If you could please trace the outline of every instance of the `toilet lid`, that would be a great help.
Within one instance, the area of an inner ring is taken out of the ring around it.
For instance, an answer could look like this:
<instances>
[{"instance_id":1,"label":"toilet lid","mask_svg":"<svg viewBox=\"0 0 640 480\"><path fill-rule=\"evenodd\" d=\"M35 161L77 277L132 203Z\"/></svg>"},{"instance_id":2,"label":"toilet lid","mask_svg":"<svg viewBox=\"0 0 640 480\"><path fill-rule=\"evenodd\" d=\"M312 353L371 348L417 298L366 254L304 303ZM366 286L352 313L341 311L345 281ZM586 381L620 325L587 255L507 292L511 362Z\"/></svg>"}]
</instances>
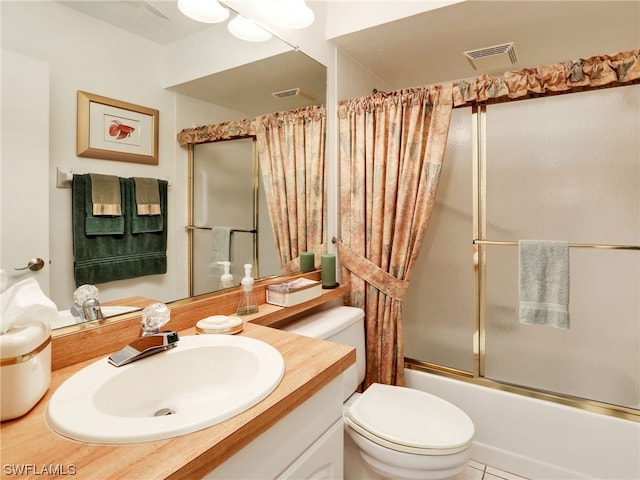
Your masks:
<instances>
[{"instance_id":1,"label":"toilet lid","mask_svg":"<svg viewBox=\"0 0 640 480\"><path fill-rule=\"evenodd\" d=\"M474 433L474 426L470 418L458 407L438 397L415 389L378 384L372 384L346 411L346 422L359 433L376 443L398 451L421 454L450 454L465 450L471 443Z\"/></svg>"}]
</instances>

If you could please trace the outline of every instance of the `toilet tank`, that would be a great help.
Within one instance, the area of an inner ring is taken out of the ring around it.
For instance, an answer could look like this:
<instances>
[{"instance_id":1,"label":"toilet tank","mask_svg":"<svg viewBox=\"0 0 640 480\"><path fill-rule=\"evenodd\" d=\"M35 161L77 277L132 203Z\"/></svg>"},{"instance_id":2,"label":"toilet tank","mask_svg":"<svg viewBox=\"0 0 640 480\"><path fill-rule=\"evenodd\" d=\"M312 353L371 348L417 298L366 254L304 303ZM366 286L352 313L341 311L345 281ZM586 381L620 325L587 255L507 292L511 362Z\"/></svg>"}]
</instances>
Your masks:
<instances>
[{"instance_id":1,"label":"toilet tank","mask_svg":"<svg viewBox=\"0 0 640 480\"><path fill-rule=\"evenodd\" d=\"M364 379L366 362L364 332L364 311L358 308L346 306L336 306L304 317L283 327L285 331L305 336L351 346L356 349L356 363L347 369L343 374L344 393L343 401L353 394Z\"/></svg>"}]
</instances>

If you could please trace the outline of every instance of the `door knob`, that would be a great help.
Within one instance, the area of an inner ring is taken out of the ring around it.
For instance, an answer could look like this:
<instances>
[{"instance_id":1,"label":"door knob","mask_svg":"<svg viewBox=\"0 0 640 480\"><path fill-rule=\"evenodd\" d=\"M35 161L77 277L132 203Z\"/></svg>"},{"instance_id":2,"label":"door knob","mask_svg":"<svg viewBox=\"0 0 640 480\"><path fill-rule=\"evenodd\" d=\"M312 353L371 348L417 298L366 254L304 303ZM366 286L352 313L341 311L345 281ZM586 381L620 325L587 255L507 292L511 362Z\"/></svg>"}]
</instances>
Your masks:
<instances>
[{"instance_id":1,"label":"door knob","mask_svg":"<svg viewBox=\"0 0 640 480\"><path fill-rule=\"evenodd\" d=\"M27 270L36 271L41 270L44 266L44 260L40 258L34 258L30 260L29 261L26 267L19 268L15 268L15 270Z\"/></svg>"}]
</instances>

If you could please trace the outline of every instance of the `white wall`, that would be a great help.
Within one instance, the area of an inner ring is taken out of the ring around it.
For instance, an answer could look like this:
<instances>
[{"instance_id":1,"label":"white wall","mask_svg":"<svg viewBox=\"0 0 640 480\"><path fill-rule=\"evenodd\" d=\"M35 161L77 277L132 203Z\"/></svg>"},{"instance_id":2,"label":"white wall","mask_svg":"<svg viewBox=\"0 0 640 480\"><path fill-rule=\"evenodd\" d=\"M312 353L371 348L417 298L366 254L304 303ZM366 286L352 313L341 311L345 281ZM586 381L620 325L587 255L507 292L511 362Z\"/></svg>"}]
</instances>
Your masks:
<instances>
[{"instance_id":1,"label":"white wall","mask_svg":"<svg viewBox=\"0 0 640 480\"><path fill-rule=\"evenodd\" d=\"M274 37L266 42L257 42L247 49L247 42L238 39L229 34L226 30L212 29L206 29L165 46L164 68L162 73L163 83L166 88L230 69L291 50L290 46ZM215 49L215 55L210 54Z\"/></svg>"},{"instance_id":2,"label":"white wall","mask_svg":"<svg viewBox=\"0 0 640 480\"><path fill-rule=\"evenodd\" d=\"M348 99L353 99L372 94L374 88L381 91L387 91L391 89L389 84L352 59L345 53L338 51L337 56L337 74L338 82L337 97L338 101Z\"/></svg>"},{"instance_id":3,"label":"white wall","mask_svg":"<svg viewBox=\"0 0 640 480\"><path fill-rule=\"evenodd\" d=\"M51 261L51 297L60 308L68 308L74 290L71 227L71 190L55 188L55 173L58 166L76 173L92 172L125 176L143 176L170 179L168 215L168 271L166 275L155 275L100 285L102 301L136 295L143 295L166 301L186 297L185 261L186 255L186 237L183 218L186 201L186 192L179 176L183 162L176 147L176 133L184 127L176 122L176 94L164 89L162 83L163 51L158 45L86 16L55 2L2 2L2 45L5 49L47 62L50 70L50 173L49 194ZM76 96L78 89L159 110L159 164L155 166L76 157Z\"/></svg>"},{"instance_id":4,"label":"white wall","mask_svg":"<svg viewBox=\"0 0 640 480\"><path fill-rule=\"evenodd\" d=\"M326 38L330 39L383 24L457 3L466 0L377 0L373 1L367 0L325 0L327 5L326 16ZM314 0L320 3L322 0Z\"/></svg>"}]
</instances>

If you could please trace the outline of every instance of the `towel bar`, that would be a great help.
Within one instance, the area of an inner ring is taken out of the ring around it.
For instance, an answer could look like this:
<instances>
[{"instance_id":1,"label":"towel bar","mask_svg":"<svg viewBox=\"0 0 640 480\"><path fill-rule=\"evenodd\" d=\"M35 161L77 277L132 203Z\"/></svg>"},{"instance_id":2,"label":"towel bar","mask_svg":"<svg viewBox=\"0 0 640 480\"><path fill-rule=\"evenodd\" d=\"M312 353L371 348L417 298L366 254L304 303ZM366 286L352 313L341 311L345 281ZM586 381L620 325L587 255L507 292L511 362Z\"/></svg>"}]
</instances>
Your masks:
<instances>
[{"instance_id":1,"label":"towel bar","mask_svg":"<svg viewBox=\"0 0 640 480\"><path fill-rule=\"evenodd\" d=\"M579 248L592 248L607 249L630 250L640 250L640 245L617 245L595 244L590 244L570 243L569 246ZM519 242L515 241L500 241L480 240L473 240L473 245L496 245L517 246Z\"/></svg>"},{"instance_id":2,"label":"towel bar","mask_svg":"<svg viewBox=\"0 0 640 480\"><path fill-rule=\"evenodd\" d=\"M70 170L65 170L60 167L56 167L56 188L71 188L72 184L73 176L74 173ZM166 177L160 177L157 179L167 181L168 186L171 186L171 180Z\"/></svg>"},{"instance_id":3,"label":"towel bar","mask_svg":"<svg viewBox=\"0 0 640 480\"><path fill-rule=\"evenodd\" d=\"M257 230L255 229L231 229L231 233L246 233L257 234ZM187 230L212 230L212 227L205 227L190 225L188 225L184 227Z\"/></svg>"}]
</instances>

